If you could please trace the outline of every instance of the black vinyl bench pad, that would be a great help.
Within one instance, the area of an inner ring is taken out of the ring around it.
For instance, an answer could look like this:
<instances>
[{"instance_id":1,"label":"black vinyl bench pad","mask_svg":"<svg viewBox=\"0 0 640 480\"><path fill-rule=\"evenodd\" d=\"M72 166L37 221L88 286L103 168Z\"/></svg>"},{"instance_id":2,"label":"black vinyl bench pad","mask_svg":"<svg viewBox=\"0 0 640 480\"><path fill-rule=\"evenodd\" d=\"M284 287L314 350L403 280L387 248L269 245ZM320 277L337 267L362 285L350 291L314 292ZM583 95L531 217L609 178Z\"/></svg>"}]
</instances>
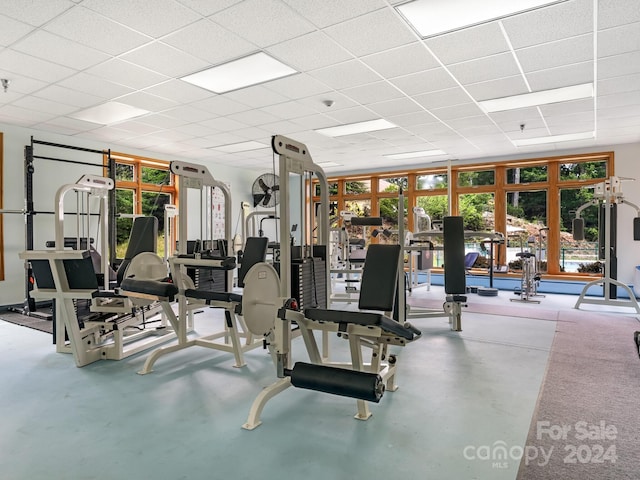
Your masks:
<instances>
[{"instance_id":1,"label":"black vinyl bench pad","mask_svg":"<svg viewBox=\"0 0 640 480\"><path fill-rule=\"evenodd\" d=\"M242 295L240 294L228 292L214 292L202 290L194 289L188 289L184 291L186 297L209 301L231 302L240 303L242 302Z\"/></svg>"},{"instance_id":2,"label":"black vinyl bench pad","mask_svg":"<svg viewBox=\"0 0 640 480\"><path fill-rule=\"evenodd\" d=\"M305 310L305 317L311 320L325 322L329 322L341 324L353 324L361 326L372 326L381 328L385 332L390 333L408 340L413 340L421 333L413 328L406 328L396 321L382 314L367 312L355 312L336 310L311 308Z\"/></svg>"},{"instance_id":3,"label":"black vinyl bench pad","mask_svg":"<svg viewBox=\"0 0 640 480\"><path fill-rule=\"evenodd\" d=\"M172 298L178 294L179 289L175 284L156 280L146 280L131 278L125 278L120 285L120 290L166 298Z\"/></svg>"}]
</instances>

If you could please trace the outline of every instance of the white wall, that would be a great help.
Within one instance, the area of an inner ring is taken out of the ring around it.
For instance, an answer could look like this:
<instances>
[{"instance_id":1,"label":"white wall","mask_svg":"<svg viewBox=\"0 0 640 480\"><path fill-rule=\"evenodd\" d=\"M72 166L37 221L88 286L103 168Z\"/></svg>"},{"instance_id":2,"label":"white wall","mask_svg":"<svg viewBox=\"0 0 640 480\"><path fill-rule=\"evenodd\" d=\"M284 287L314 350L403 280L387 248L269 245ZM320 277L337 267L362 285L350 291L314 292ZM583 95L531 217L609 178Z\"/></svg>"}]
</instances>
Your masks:
<instances>
[{"instance_id":1,"label":"white wall","mask_svg":"<svg viewBox=\"0 0 640 480\"><path fill-rule=\"evenodd\" d=\"M106 149L165 160L182 160L206 165L216 179L226 182L231 186L232 202L232 232L235 231L242 201L251 202L251 186L258 173L254 171L215 165L215 161L204 161L151 154L147 152L113 144L86 141L70 136L59 135L8 125L0 124L0 130L4 137L3 200L3 209L25 209L24 180L24 146L30 144L31 135L38 140L98 150ZM0 282L0 305L21 304L24 299L24 265L17 254L25 249L25 219L23 215L5 214L2 219L4 228L4 246L5 280ZM85 173L101 175L101 169L91 167L36 159L34 179L34 210L39 211L54 211L55 192L62 185L75 182ZM101 155L36 145L35 155L45 156L96 163L101 163ZM46 240L54 240L53 215L34 215L35 250L44 248ZM270 171L271 157L265 160L265 171ZM241 233L239 223L237 233Z\"/></svg>"}]
</instances>

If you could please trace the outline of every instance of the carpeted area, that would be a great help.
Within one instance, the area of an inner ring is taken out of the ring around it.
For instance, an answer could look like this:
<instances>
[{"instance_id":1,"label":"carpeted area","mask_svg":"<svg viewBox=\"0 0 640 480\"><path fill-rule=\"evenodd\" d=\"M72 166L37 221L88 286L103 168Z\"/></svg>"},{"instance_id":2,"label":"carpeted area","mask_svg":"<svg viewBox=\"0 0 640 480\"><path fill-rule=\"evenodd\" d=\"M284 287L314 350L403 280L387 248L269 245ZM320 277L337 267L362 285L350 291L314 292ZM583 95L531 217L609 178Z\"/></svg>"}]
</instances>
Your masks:
<instances>
[{"instance_id":1,"label":"carpeted area","mask_svg":"<svg viewBox=\"0 0 640 480\"><path fill-rule=\"evenodd\" d=\"M0 313L0 319L8 322L51 334L53 334L53 320L46 320L33 316L27 316L17 313L6 311Z\"/></svg>"},{"instance_id":2,"label":"carpeted area","mask_svg":"<svg viewBox=\"0 0 640 480\"><path fill-rule=\"evenodd\" d=\"M563 479L616 479L637 479L640 468L640 417L637 410L640 397L640 363L633 336L639 325L634 317L574 310L559 312L556 332L543 384L522 457L517 480Z\"/></svg>"}]
</instances>

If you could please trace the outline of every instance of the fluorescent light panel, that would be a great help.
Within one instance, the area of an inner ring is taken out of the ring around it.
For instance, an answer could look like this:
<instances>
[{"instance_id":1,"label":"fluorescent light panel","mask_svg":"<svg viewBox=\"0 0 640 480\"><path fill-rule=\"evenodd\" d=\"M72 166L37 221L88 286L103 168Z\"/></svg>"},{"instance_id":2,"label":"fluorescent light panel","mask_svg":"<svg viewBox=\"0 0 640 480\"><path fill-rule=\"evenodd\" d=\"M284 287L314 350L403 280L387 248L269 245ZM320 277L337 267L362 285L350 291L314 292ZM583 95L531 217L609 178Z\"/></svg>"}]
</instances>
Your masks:
<instances>
[{"instance_id":1,"label":"fluorescent light panel","mask_svg":"<svg viewBox=\"0 0 640 480\"><path fill-rule=\"evenodd\" d=\"M236 153L246 151L256 150L269 147L266 145L258 142L252 141L223 145L214 147L210 147L216 150L227 153Z\"/></svg>"},{"instance_id":2,"label":"fluorescent light panel","mask_svg":"<svg viewBox=\"0 0 640 480\"><path fill-rule=\"evenodd\" d=\"M334 162L328 161L326 162L318 162L317 165L322 166L320 167L327 168L340 166L342 165Z\"/></svg>"},{"instance_id":3,"label":"fluorescent light panel","mask_svg":"<svg viewBox=\"0 0 640 480\"><path fill-rule=\"evenodd\" d=\"M395 159L395 160L416 158L443 155L447 155L445 151L439 150L426 150L424 151L408 152L404 153L384 155L386 157L390 159Z\"/></svg>"},{"instance_id":4,"label":"fluorescent light panel","mask_svg":"<svg viewBox=\"0 0 640 480\"><path fill-rule=\"evenodd\" d=\"M109 125L150 113L149 111L118 102L108 102L103 104L80 111L69 116L73 118L103 125Z\"/></svg>"},{"instance_id":5,"label":"fluorescent light panel","mask_svg":"<svg viewBox=\"0 0 640 480\"><path fill-rule=\"evenodd\" d=\"M529 107L593 97L594 91L592 83L583 84L549 90L541 91L501 98L486 100L477 103L488 113Z\"/></svg>"},{"instance_id":6,"label":"fluorescent light panel","mask_svg":"<svg viewBox=\"0 0 640 480\"><path fill-rule=\"evenodd\" d=\"M254 54L180 78L189 83L219 94L270 81L297 73L297 71L261 51Z\"/></svg>"},{"instance_id":7,"label":"fluorescent light panel","mask_svg":"<svg viewBox=\"0 0 640 480\"><path fill-rule=\"evenodd\" d=\"M374 120L361 122L325 128L314 130L317 132L330 137L337 137L361 133L364 133L394 128L398 126L384 119Z\"/></svg>"},{"instance_id":8,"label":"fluorescent light panel","mask_svg":"<svg viewBox=\"0 0 640 480\"><path fill-rule=\"evenodd\" d=\"M568 0L558 0L554 1L544 0L483 0L479 2L475 0L416 0L396 7L399 12L418 34L425 38L430 37L484 23L543 7L563 2Z\"/></svg>"},{"instance_id":9,"label":"fluorescent light panel","mask_svg":"<svg viewBox=\"0 0 640 480\"><path fill-rule=\"evenodd\" d=\"M590 139L595 137L595 132L582 132L580 133L567 134L532 138L517 140L512 140L512 143L517 147L532 146L542 144L554 143Z\"/></svg>"}]
</instances>

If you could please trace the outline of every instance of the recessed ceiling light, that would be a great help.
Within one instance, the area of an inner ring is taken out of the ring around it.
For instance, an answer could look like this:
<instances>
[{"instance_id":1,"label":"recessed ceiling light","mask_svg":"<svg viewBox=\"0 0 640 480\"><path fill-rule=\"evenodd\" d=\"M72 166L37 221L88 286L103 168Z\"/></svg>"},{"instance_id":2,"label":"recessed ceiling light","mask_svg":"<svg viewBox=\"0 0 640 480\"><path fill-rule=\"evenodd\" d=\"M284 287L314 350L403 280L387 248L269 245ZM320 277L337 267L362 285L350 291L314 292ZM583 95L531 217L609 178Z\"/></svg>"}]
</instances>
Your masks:
<instances>
[{"instance_id":1,"label":"recessed ceiling light","mask_svg":"<svg viewBox=\"0 0 640 480\"><path fill-rule=\"evenodd\" d=\"M382 130L394 128L398 126L384 119L377 119L379 120L374 120L348 124L325 128L314 130L317 132L327 136L336 137Z\"/></svg>"},{"instance_id":2,"label":"recessed ceiling light","mask_svg":"<svg viewBox=\"0 0 640 480\"><path fill-rule=\"evenodd\" d=\"M268 146L259 142L251 141L237 143L211 147L211 148L222 152L229 153L235 153L260 149L264 148L268 148Z\"/></svg>"},{"instance_id":3,"label":"recessed ceiling light","mask_svg":"<svg viewBox=\"0 0 640 480\"><path fill-rule=\"evenodd\" d=\"M545 0L482 0L480 6L476 0L416 0L396 7L399 12L418 34L424 38L430 37L480 24L543 7L564 2L569 0L557 0L553 1Z\"/></svg>"},{"instance_id":4,"label":"recessed ceiling light","mask_svg":"<svg viewBox=\"0 0 640 480\"><path fill-rule=\"evenodd\" d=\"M103 125L109 125L150 113L149 111L118 102L109 102L80 111L68 116L73 118Z\"/></svg>"},{"instance_id":5,"label":"recessed ceiling light","mask_svg":"<svg viewBox=\"0 0 640 480\"><path fill-rule=\"evenodd\" d=\"M591 139L595 137L595 132L583 132L579 133L567 134L532 138L517 140L512 140L512 143L517 147L529 146L542 144L563 142L580 140Z\"/></svg>"},{"instance_id":6,"label":"recessed ceiling light","mask_svg":"<svg viewBox=\"0 0 640 480\"><path fill-rule=\"evenodd\" d=\"M184 81L219 94L243 88L298 73L297 71L262 52L254 54L180 78Z\"/></svg>"},{"instance_id":7,"label":"recessed ceiling light","mask_svg":"<svg viewBox=\"0 0 640 480\"><path fill-rule=\"evenodd\" d=\"M477 103L488 113L516 109L574 100L593 97L593 83L589 83L559 88L500 98L481 101Z\"/></svg>"},{"instance_id":8,"label":"recessed ceiling light","mask_svg":"<svg viewBox=\"0 0 640 480\"><path fill-rule=\"evenodd\" d=\"M445 151L439 150L427 150L421 151L410 152L395 154L383 155L390 159L394 159L398 160L401 159L405 159L425 157L443 155L447 155Z\"/></svg>"}]
</instances>

